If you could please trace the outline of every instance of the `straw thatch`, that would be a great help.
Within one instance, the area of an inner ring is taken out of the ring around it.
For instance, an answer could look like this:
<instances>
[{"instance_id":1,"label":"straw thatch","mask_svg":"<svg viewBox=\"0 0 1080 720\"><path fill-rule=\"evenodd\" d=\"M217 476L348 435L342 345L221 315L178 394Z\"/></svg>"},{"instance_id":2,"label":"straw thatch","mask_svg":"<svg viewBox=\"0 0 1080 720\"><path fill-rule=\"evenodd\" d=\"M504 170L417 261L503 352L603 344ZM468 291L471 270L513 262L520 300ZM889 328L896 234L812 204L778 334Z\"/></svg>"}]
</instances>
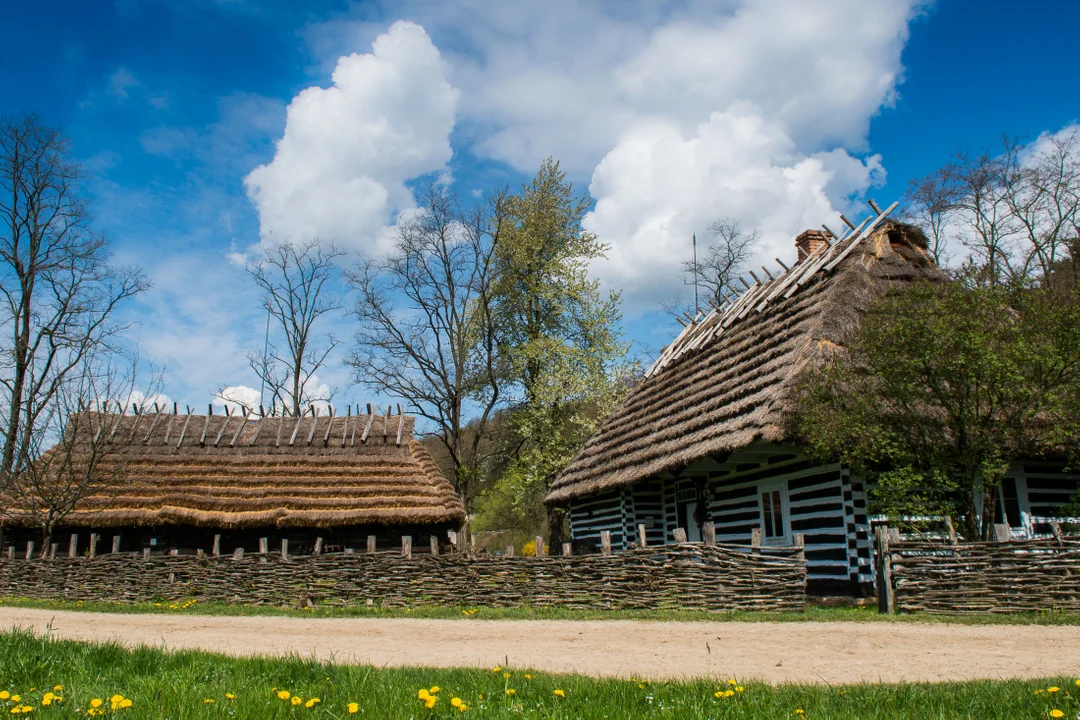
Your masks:
<instances>
[{"instance_id":1,"label":"straw thatch","mask_svg":"<svg viewBox=\"0 0 1080 720\"><path fill-rule=\"evenodd\" d=\"M403 415L387 416L375 415L245 418L241 416L168 414L110 415L96 413L83 426L73 457L78 462L80 444L87 449L93 444L101 458L98 469L111 483L78 503L65 525L100 527L182 525L222 528L279 527L335 527L361 525L460 523L464 520L464 507L426 449L413 436L414 418Z\"/></svg>"},{"instance_id":2,"label":"straw thatch","mask_svg":"<svg viewBox=\"0 0 1080 720\"><path fill-rule=\"evenodd\" d=\"M840 258L847 249L842 243L825 247L800 262L785 276L749 291L764 299L770 296L770 288L817 264L822 268L801 282L787 299L780 293L761 308L756 298L748 304L749 311L711 338L686 343L686 349L655 369L608 418L554 483L545 502L562 505L569 500L623 486L710 456L722 456L759 440L776 442L789 439L784 422L793 383L807 367L844 344L870 304L890 288L921 278L940 279L943 275L930 258L923 233L913 226L887 220L867 235L830 270L826 257Z\"/></svg>"}]
</instances>

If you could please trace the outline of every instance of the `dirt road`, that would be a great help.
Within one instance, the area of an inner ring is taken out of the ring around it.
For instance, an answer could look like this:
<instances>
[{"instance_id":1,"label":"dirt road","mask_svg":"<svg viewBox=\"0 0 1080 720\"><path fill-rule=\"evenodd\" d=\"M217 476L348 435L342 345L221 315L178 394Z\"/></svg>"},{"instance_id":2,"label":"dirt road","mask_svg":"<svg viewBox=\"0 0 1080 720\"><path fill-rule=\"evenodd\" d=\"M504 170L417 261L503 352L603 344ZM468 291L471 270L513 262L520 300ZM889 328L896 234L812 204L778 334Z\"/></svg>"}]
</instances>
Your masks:
<instances>
[{"instance_id":1,"label":"dirt road","mask_svg":"<svg viewBox=\"0 0 1080 720\"><path fill-rule=\"evenodd\" d=\"M977 626L907 623L790 622L786 623L590 621L509 621L390 619L309 619L303 618L128 615L0 608L0 627L29 627L42 634L51 623L51 632L66 639L114 640L127 644L201 649L235 655L298 653L342 663L368 663L378 666L510 666L556 672L575 672L598 676L641 677L653 679L711 676L809 682L900 681L1080 675L1080 627L1042 626Z\"/></svg>"}]
</instances>

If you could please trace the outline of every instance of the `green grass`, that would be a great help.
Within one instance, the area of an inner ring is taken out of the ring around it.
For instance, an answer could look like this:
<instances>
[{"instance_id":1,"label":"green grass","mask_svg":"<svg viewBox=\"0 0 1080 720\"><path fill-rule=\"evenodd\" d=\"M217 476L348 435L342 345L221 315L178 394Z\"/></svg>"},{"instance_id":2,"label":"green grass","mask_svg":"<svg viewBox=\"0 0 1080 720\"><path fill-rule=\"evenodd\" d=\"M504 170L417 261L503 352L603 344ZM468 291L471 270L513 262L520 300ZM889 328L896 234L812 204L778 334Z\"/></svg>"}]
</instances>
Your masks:
<instances>
[{"instance_id":1,"label":"green grass","mask_svg":"<svg viewBox=\"0 0 1080 720\"><path fill-rule=\"evenodd\" d=\"M478 620L605 620L786 622L835 621L937 623L1027 625L1080 625L1080 614L1057 612L996 615L991 614L948 616L915 614L883 615L874 607L826 607L810 606L803 612L746 612L718 613L690 610L572 610L556 608L464 608L419 606L412 608L390 608L330 605L308 608L192 602L130 603L38 600L21 598L0 598L0 606L93 612L240 616L269 616L323 618L408 618Z\"/></svg>"},{"instance_id":2,"label":"green grass","mask_svg":"<svg viewBox=\"0 0 1080 720\"><path fill-rule=\"evenodd\" d=\"M128 650L116 645L42 639L24 631L0 633L0 692L17 693L21 701L0 700L0 716L8 717L12 706L33 706L32 717L55 718L85 717L93 698L103 699L106 710L114 693L131 700L132 706L107 715L122 718L167 718L171 720L326 718L445 718L463 716L451 707L451 698L458 697L469 707L463 717L496 718L846 718L875 719L924 718L1048 718L1054 709L1070 720L1080 711L1076 678L1049 678L1037 681L984 681L942 684L766 685L747 681L729 698L715 698L714 693L732 688L725 680L711 681L647 683L534 673L518 668L491 670L441 669L378 669L362 666L342 666L301 659L235 659L198 652L169 652L148 648ZM417 697L419 689L440 686L435 706L428 711ZM278 699L275 693L281 690L320 702L311 708ZM41 706L43 694L62 684L63 703ZM358 712L349 715L348 703L357 702ZM1052 685L1061 689L1053 695L1045 691Z\"/></svg>"}]
</instances>

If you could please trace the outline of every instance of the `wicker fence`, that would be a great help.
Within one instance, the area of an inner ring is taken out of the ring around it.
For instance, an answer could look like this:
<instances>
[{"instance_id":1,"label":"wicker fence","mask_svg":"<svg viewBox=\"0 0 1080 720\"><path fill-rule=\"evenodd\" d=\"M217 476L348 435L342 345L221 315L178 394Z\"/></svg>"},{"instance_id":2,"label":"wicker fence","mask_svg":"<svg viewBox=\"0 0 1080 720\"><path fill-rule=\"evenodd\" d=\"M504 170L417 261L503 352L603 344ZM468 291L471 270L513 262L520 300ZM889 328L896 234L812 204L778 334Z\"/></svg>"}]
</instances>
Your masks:
<instances>
[{"instance_id":1,"label":"wicker fence","mask_svg":"<svg viewBox=\"0 0 1080 720\"><path fill-rule=\"evenodd\" d=\"M237 554L232 556L116 554L69 558L0 559L0 595L48 599L134 602L196 600L269 605L376 605L390 607L430 605L466 607L551 607L605 609L700 609L720 612L740 610L802 610L805 602L806 568L801 547L752 550L748 546L685 544L640 548L611 554L562 557L514 557L458 554L403 557L399 553L327 554L283 557L276 553Z\"/></svg>"},{"instance_id":2,"label":"wicker fence","mask_svg":"<svg viewBox=\"0 0 1080 720\"><path fill-rule=\"evenodd\" d=\"M1005 532L997 542L900 541L886 530L877 534L878 584L879 607L885 612L903 611L936 614L1007 613L1046 611L1080 612L1080 540L1061 536L1045 539L1011 540Z\"/></svg>"}]
</instances>

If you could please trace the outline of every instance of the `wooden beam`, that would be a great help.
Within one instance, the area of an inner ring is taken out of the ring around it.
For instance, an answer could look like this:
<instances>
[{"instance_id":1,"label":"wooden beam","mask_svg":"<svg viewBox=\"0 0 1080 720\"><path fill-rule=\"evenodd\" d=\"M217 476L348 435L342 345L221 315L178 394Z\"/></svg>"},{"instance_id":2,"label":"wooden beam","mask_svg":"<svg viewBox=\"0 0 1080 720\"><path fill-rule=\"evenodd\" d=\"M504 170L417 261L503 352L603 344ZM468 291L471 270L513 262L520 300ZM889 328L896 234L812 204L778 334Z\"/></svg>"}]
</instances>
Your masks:
<instances>
[{"instance_id":1,"label":"wooden beam","mask_svg":"<svg viewBox=\"0 0 1080 720\"><path fill-rule=\"evenodd\" d=\"M144 438L144 444L148 444L150 440L152 433L161 417L161 413L155 413L154 419L153 419L149 428Z\"/></svg>"},{"instance_id":2,"label":"wooden beam","mask_svg":"<svg viewBox=\"0 0 1080 720\"><path fill-rule=\"evenodd\" d=\"M562 545L562 555L565 557L570 557L572 554L572 544L568 542L564 542Z\"/></svg>"},{"instance_id":3,"label":"wooden beam","mask_svg":"<svg viewBox=\"0 0 1080 720\"><path fill-rule=\"evenodd\" d=\"M208 415L205 418L204 423L199 442L200 446L205 446L205 442L208 430L210 419L212 416L212 411L213 407L210 403Z\"/></svg>"},{"instance_id":4,"label":"wooden beam","mask_svg":"<svg viewBox=\"0 0 1080 720\"><path fill-rule=\"evenodd\" d=\"M317 413L314 413L314 408L312 408L313 412L313 419L311 427L307 437L306 444L310 446L315 435L317 428L319 420Z\"/></svg>"},{"instance_id":5,"label":"wooden beam","mask_svg":"<svg viewBox=\"0 0 1080 720\"><path fill-rule=\"evenodd\" d=\"M69 540L69 544L68 557L73 558L77 557L78 549L78 534L72 533Z\"/></svg>"},{"instance_id":6,"label":"wooden beam","mask_svg":"<svg viewBox=\"0 0 1080 720\"><path fill-rule=\"evenodd\" d=\"M438 539L436 535L432 534L429 539L430 550L432 557L439 557L439 543Z\"/></svg>"},{"instance_id":7,"label":"wooden beam","mask_svg":"<svg viewBox=\"0 0 1080 720\"><path fill-rule=\"evenodd\" d=\"M687 542L687 531L683 528L675 528L673 532L673 539L675 544L681 544Z\"/></svg>"},{"instance_id":8,"label":"wooden beam","mask_svg":"<svg viewBox=\"0 0 1080 720\"><path fill-rule=\"evenodd\" d=\"M640 547L647 547L647 541L646 524L638 524L637 527L638 543Z\"/></svg>"},{"instance_id":9,"label":"wooden beam","mask_svg":"<svg viewBox=\"0 0 1080 720\"><path fill-rule=\"evenodd\" d=\"M296 417L296 422L293 430L288 444L290 447L294 445L296 437L302 423L303 418L302 414L298 413Z\"/></svg>"},{"instance_id":10,"label":"wooden beam","mask_svg":"<svg viewBox=\"0 0 1080 720\"><path fill-rule=\"evenodd\" d=\"M400 411L400 405L399 407L399 420L398 424L396 441L396 445L400 446L402 441L403 428L404 424L404 415Z\"/></svg>"},{"instance_id":11,"label":"wooden beam","mask_svg":"<svg viewBox=\"0 0 1080 720\"><path fill-rule=\"evenodd\" d=\"M612 550L611 547L611 534L609 530L601 531L601 553L606 556L611 555Z\"/></svg>"},{"instance_id":12,"label":"wooden beam","mask_svg":"<svg viewBox=\"0 0 1080 720\"><path fill-rule=\"evenodd\" d=\"M388 431L389 419L391 415L392 406L388 405L385 412L383 428L383 440L384 446L387 442L388 436Z\"/></svg>"},{"instance_id":13,"label":"wooden beam","mask_svg":"<svg viewBox=\"0 0 1080 720\"><path fill-rule=\"evenodd\" d=\"M223 437L225 430L231 420L231 416L227 415L223 422L221 427L215 439L214 443L214 447L218 446L222 437ZM244 422L241 421L241 428Z\"/></svg>"},{"instance_id":14,"label":"wooden beam","mask_svg":"<svg viewBox=\"0 0 1080 720\"><path fill-rule=\"evenodd\" d=\"M220 534L215 534L213 540L212 551L212 555L216 557L220 556L221 536Z\"/></svg>"},{"instance_id":15,"label":"wooden beam","mask_svg":"<svg viewBox=\"0 0 1080 720\"><path fill-rule=\"evenodd\" d=\"M715 523L712 521L707 521L703 523L703 535L705 544L709 546L716 546L716 534Z\"/></svg>"},{"instance_id":16,"label":"wooden beam","mask_svg":"<svg viewBox=\"0 0 1080 720\"><path fill-rule=\"evenodd\" d=\"M112 545L111 550L112 554L119 554L121 545L121 535L114 535L112 538Z\"/></svg>"},{"instance_id":17,"label":"wooden beam","mask_svg":"<svg viewBox=\"0 0 1080 720\"><path fill-rule=\"evenodd\" d=\"M240 435L248 423L246 413L240 420L237 429L234 434L229 444L230 447L235 447L236 444Z\"/></svg>"},{"instance_id":18,"label":"wooden beam","mask_svg":"<svg viewBox=\"0 0 1080 720\"><path fill-rule=\"evenodd\" d=\"M367 439L372 428L374 419L374 415L371 411L371 409L369 405L368 419L363 432L361 436L361 443L366 443Z\"/></svg>"},{"instance_id":19,"label":"wooden beam","mask_svg":"<svg viewBox=\"0 0 1080 720\"><path fill-rule=\"evenodd\" d=\"M367 535L367 554L374 554L376 551L376 535Z\"/></svg>"},{"instance_id":20,"label":"wooden beam","mask_svg":"<svg viewBox=\"0 0 1080 720\"><path fill-rule=\"evenodd\" d=\"M181 430L180 436L176 447L179 449L181 446L183 441L186 434L186 431L191 420L192 416L189 409L188 413L186 416L185 421Z\"/></svg>"},{"instance_id":21,"label":"wooden beam","mask_svg":"<svg viewBox=\"0 0 1080 720\"><path fill-rule=\"evenodd\" d=\"M408 559L412 559L412 536L402 536L402 549L401 553L404 558Z\"/></svg>"},{"instance_id":22,"label":"wooden beam","mask_svg":"<svg viewBox=\"0 0 1080 720\"><path fill-rule=\"evenodd\" d=\"M349 426L351 418L351 403L347 409L347 415L343 422L343 429L341 443L341 447L344 448L346 446L347 436ZM354 433L355 435L355 428Z\"/></svg>"},{"instance_id":23,"label":"wooden beam","mask_svg":"<svg viewBox=\"0 0 1080 720\"><path fill-rule=\"evenodd\" d=\"M545 544L543 536L536 536L535 541L535 557L545 557L546 555Z\"/></svg>"},{"instance_id":24,"label":"wooden beam","mask_svg":"<svg viewBox=\"0 0 1080 720\"><path fill-rule=\"evenodd\" d=\"M313 554L316 555L321 555L324 545L324 537L317 537L314 545Z\"/></svg>"},{"instance_id":25,"label":"wooden beam","mask_svg":"<svg viewBox=\"0 0 1080 720\"><path fill-rule=\"evenodd\" d=\"M325 434L323 440L323 446L328 447L329 440L331 432L333 425L334 415L333 410L331 407L330 417Z\"/></svg>"}]
</instances>

